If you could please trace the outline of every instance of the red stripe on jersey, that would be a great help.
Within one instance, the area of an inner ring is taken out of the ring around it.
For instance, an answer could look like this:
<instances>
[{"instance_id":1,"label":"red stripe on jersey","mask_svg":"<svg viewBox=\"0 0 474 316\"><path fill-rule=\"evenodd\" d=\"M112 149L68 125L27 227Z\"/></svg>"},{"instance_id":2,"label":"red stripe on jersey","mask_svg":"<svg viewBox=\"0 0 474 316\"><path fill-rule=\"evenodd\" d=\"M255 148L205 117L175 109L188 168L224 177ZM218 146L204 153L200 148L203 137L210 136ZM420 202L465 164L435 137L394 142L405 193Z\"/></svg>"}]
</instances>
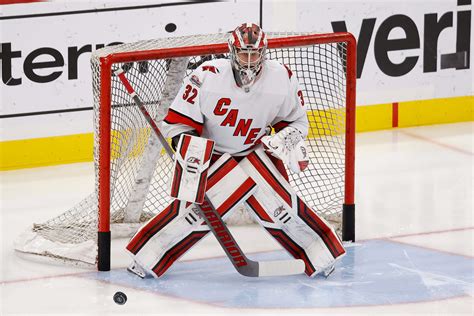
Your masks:
<instances>
[{"instance_id":1,"label":"red stripe on jersey","mask_svg":"<svg viewBox=\"0 0 474 316\"><path fill-rule=\"evenodd\" d=\"M237 203L247 194L255 187L256 183L249 177L244 182L217 208L217 212L221 215L221 218L223 216Z\"/></svg>"},{"instance_id":2,"label":"red stripe on jersey","mask_svg":"<svg viewBox=\"0 0 474 316\"><path fill-rule=\"evenodd\" d=\"M277 123L272 126L275 130L275 132L279 132L280 131L284 128L288 126L291 123L286 121L285 121L281 121Z\"/></svg>"},{"instance_id":3,"label":"red stripe on jersey","mask_svg":"<svg viewBox=\"0 0 474 316\"><path fill-rule=\"evenodd\" d=\"M247 156L250 163L254 166L256 170L265 180L282 199L291 207L292 205L291 199L291 195L280 183L268 168L258 156L255 152L253 152Z\"/></svg>"},{"instance_id":4,"label":"red stripe on jersey","mask_svg":"<svg viewBox=\"0 0 474 316\"><path fill-rule=\"evenodd\" d=\"M183 124L191 127L197 131L200 136L202 134L203 124L192 119L172 109L169 109L168 113L164 120L166 123L171 124Z\"/></svg>"},{"instance_id":5,"label":"red stripe on jersey","mask_svg":"<svg viewBox=\"0 0 474 316\"><path fill-rule=\"evenodd\" d=\"M136 255L140 250L148 241L150 239L164 227L175 218L178 214L180 202L179 200L174 200L166 209L157 215L142 228L131 240L127 246L126 249Z\"/></svg>"},{"instance_id":6,"label":"red stripe on jersey","mask_svg":"<svg viewBox=\"0 0 474 316\"><path fill-rule=\"evenodd\" d=\"M211 66L207 65L206 66L202 66L202 70L205 71L209 71L215 74L219 72L219 71L215 66Z\"/></svg>"},{"instance_id":7,"label":"red stripe on jersey","mask_svg":"<svg viewBox=\"0 0 474 316\"><path fill-rule=\"evenodd\" d=\"M345 253L345 249L343 247L341 243L330 228L304 203L304 201L297 197L297 201L298 215L310 228L318 234L325 244L331 253L334 258L336 258Z\"/></svg>"},{"instance_id":8,"label":"red stripe on jersey","mask_svg":"<svg viewBox=\"0 0 474 316\"><path fill-rule=\"evenodd\" d=\"M261 205L256 199L253 195L247 199L247 203L262 221L270 222L271 223L275 223L265 211Z\"/></svg>"},{"instance_id":9,"label":"red stripe on jersey","mask_svg":"<svg viewBox=\"0 0 474 316\"><path fill-rule=\"evenodd\" d=\"M285 249L296 259L302 259L305 264L305 273L309 276L313 275L317 271L314 267L303 248L302 248L287 235L286 233L279 229L274 229L266 227L265 228L277 241L281 246Z\"/></svg>"},{"instance_id":10,"label":"red stripe on jersey","mask_svg":"<svg viewBox=\"0 0 474 316\"><path fill-rule=\"evenodd\" d=\"M162 276L171 266L174 262L178 259L188 250L193 246L206 235L210 231L205 231L203 232L193 232L182 240L177 244L167 251L163 257L160 260L152 269L158 277Z\"/></svg>"},{"instance_id":11,"label":"red stripe on jersey","mask_svg":"<svg viewBox=\"0 0 474 316\"><path fill-rule=\"evenodd\" d=\"M235 160L231 158L227 161L215 171L213 173L209 178L207 184L207 190L209 190L210 189L239 164Z\"/></svg>"}]
</instances>

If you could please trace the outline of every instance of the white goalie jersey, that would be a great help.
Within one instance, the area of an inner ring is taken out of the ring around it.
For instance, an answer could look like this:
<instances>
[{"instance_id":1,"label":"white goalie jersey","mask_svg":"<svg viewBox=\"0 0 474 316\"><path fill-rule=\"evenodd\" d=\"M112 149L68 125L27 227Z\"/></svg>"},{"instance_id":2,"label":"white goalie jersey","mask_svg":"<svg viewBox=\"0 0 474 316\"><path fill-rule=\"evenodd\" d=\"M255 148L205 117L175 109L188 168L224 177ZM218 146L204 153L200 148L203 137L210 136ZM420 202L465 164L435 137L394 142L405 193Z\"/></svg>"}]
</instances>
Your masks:
<instances>
[{"instance_id":1,"label":"white goalie jersey","mask_svg":"<svg viewBox=\"0 0 474 316\"><path fill-rule=\"evenodd\" d=\"M230 61L226 59L217 59L204 63L185 79L181 88L169 109L162 126L165 136L173 137L185 131L196 130L201 136L215 141L214 152L218 154L227 153L233 155L240 156L248 154L266 133L266 128L271 125L277 130L290 126L295 127L306 137L308 129L308 121L303 96L296 77L289 68L275 61L266 60L260 76L252 86L248 92L236 85Z\"/></svg>"}]
</instances>

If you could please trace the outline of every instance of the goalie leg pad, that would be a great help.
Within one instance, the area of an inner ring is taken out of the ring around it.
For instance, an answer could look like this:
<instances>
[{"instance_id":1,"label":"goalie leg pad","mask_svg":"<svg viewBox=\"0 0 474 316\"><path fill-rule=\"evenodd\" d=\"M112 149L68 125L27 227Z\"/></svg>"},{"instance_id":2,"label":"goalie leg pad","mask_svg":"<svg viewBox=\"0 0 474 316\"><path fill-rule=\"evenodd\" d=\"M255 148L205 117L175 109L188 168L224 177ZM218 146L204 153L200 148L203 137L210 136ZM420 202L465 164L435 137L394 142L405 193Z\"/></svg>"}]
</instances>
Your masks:
<instances>
[{"instance_id":1,"label":"goalie leg pad","mask_svg":"<svg viewBox=\"0 0 474 316\"><path fill-rule=\"evenodd\" d=\"M130 241L126 248L136 263L140 265L146 273L156 277L162 276L170 267L177 260L209 233L209 228L200 216L196 205L176 199L163 211L158 214L142 227ZM250 178L230 155L225 154L210 168L207 189L207 195L212 204L224 219L256 191L256 183Z\"/></svg>"},{"instance_id":2,"label":"goalie leg pad","mask_svg":"<svg viewBox=\"0 0 474 316\"><path fill-rule=\"evenodd\" d=\"M258 191L246 201L246 206L256 219L294 258L304 260L306 267L305 274L313 276L326 270L345 254L342 244L333 229L308 206L296 193L277 170L263 150L258 149L246 157L240 164L246 173L250 175L258 185Z\"/></svg>"},{"instance_id":3,"label":"goalie leg pad","mask_svg":"<svg viewBox=\"0 0 474 316\"><path fill-rule=\"evenodd\" d=\"M207 175L214 146L214 141L192 135L182 134L178 143L175 154L174 171L171 183L169 187L170 192L170 196L182 200L199 204L203 203L207 179Z\"/></svg>"}]
</instances>

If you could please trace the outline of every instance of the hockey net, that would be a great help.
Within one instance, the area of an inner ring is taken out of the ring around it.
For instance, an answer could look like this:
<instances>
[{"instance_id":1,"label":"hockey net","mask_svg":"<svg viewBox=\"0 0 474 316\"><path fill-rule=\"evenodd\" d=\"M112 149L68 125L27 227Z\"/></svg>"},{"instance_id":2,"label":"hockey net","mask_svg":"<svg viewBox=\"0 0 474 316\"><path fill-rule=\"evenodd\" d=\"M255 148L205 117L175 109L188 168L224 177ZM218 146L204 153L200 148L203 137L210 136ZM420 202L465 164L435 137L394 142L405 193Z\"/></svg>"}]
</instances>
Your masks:
<instances>
[{"instance_id":1,"label":"hockey net","mask_svg":"<svg viewBox=\"0 0 474 316\"><path fill-rule=\"evenodd\" d=\"M113 68L122 67L126 72L129 80L153 117L158 123L163 119L182 82L183 78L209 58L227 58L227 34L215 34L144 41L107 47L96 51L91 58L94 106L94 156L96 180L95 192L66 212L41 224L36 224L17 239L15 247L18 251L77 264L95 264L99 261L99 270L108 270L110 262L110 229L113 237L131 236L141 225L166 207L171 200L167 193L167 187L171 172L171 161L163 152L161 146L138 109L134 104L117 78L112 75ZM344 240L354 240L354 167L355 89L355 41L349 33L322 34L268 33L269 43L267 58L276 60L288 66L299 80L305 100L310 127L307 143L311 163L304 173L297 175L290 173L290 182L299 194L316 212L334 225ZM242 208L229 219L230 224L243 224L252 222L250 215Z\"/></svg>"}]
</instances>

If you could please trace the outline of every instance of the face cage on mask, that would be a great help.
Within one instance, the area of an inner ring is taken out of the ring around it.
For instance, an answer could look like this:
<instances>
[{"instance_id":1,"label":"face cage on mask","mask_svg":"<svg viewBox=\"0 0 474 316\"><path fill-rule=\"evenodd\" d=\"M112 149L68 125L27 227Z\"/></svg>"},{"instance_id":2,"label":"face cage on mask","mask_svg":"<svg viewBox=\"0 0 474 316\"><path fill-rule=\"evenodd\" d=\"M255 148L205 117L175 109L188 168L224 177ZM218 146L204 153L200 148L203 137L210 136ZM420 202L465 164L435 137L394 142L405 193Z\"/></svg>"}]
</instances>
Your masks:
<instances>
[{"instance_id":1,"label":"face cage on mask","mask_svg":"<svg viewBox=\"0 0 474 316\"><path fill-rule=\"evenodd\" d=\"M231 47L231 56L232 64L234 68L237 72L239 84L243 87L247 89L253 84L256 78L260 72L263 64L266 48L252 49L239 49L235 47ZM249 56L247 56L247 64L241 64L238 54L243 52L249 54L257 52L259 56L256 61L251 62Z\"/></svg>"},{"instance_id":2,"label":"face cage on mask","mask_svg":"<svg viewBox=\"0 0 474 316\"><path fill-rule=\"evenodd\" d=\"M243 68L245 68L255 70L261 65L263 58L263 48L261 49L235 49L236 62ZM250 55L252 55L257 53L258 57L256 60L252 61L251 62ZM243 61L240 57L241 54L245 54L247 57Z\"/></svg>"}]
</instances>

